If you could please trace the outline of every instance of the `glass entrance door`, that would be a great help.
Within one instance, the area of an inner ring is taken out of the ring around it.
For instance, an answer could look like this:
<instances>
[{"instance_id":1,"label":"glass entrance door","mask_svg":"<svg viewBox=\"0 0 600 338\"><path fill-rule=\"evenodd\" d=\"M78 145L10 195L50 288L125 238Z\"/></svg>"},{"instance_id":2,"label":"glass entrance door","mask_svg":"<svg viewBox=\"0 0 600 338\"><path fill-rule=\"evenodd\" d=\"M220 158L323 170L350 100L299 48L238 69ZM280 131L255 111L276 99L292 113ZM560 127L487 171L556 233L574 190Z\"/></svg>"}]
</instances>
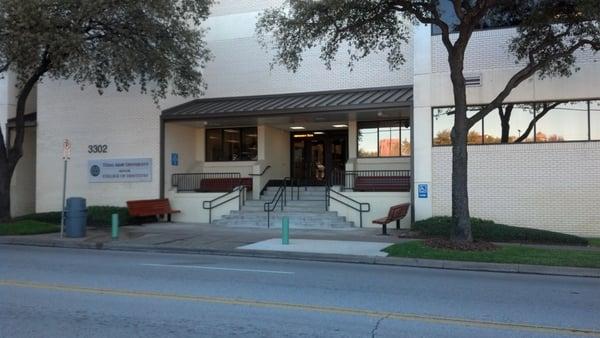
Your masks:
<instances>
[{"instance_id":1,"label":"glass entrance door","mask_svg":"<svg viewBox=\"0 0 600 338\"><path fill-rule=\"evenodd\" d=\"M301 184L312 185L325 185L331 174L332 170L337 169L343 170L347 159L347 131L324 131L319 133L310 132L294 133L291 135L292 153L292 177L299 179Z\"/></svg>"}]
</instances>

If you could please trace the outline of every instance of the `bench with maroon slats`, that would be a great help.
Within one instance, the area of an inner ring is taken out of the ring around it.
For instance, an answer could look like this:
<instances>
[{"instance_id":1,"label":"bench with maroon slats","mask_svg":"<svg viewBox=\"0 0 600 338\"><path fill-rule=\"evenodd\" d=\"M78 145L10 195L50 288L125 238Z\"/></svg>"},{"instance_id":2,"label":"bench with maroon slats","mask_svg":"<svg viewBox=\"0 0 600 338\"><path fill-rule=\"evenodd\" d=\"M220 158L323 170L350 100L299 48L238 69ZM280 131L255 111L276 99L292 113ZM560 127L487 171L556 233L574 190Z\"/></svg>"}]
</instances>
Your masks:
<instances>
[{"instance_id":1,"label":"bench with maroon slats","mask_svg":"<svg viewBox=\"0 0 600 338\"><path fill-rule=\"evenodd\" d=\"M405 203L403 204L395 205L390 208L386 217L377 219L372 221L375 224L382 224L382 235L387 235L387 224L396 221L396 228L400 230L400 220L404 218L407 214L411 203Z\"/></svg>"},{"instance_id":2,"label":"bench with maroon slats","mask_svg":"<svg viewBox=\"0 0 600 338\"><path fill-rule=\"evenodd\" d=\"M127 204L129 215L133 217L141 217L154 216L159 217L163 215L167 215L168 221L171 222L171 214L180 212L180 210L175 210L171 208L170 204L168 199L150 199L146 200L136 200L126 201Z\"/></svg>"},{"instance_id":3,"label":"bench with maroon slats","mask_svg":"<svg viewBox=\"0 0 600 338\"><path fill-rule=\"evenodd\" d=\"M201 180L199 189L196 189L196 192L227 192L232 191L236 187L241 185L245 187L248 191L252 191L252 178L207 178Z\"/></svg>"},{"instance_id":4,"label":"bench with maroon slats","mask_svg":"<svg viewBox=\"0 0 600 338\"><path fill-rule=\"evenodd\" d=\"M354 190L357 191L410 191L410 176L359 176L354 179Z\"/></svg>"}]
</instances>

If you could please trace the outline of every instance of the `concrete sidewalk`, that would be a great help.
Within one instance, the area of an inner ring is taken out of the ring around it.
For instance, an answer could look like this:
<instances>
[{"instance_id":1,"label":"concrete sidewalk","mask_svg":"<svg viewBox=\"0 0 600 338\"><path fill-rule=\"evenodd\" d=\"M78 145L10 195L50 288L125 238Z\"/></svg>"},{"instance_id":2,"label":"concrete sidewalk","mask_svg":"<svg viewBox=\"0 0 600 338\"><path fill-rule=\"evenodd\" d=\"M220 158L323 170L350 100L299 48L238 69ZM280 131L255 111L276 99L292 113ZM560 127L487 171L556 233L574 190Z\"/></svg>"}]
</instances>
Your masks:
<instances>
[{"instance_id":1,"label":"concrete sidewalk","mask_svg":"<svg viewBox=\"0 0 600 338\"><path fill-rule=\"evenodd\" d=\"M370 228L343 230L291 229L291 240L302 240L302 245L297 245L296 249L287 247L284 252L277 250L276 239L280 237L280 229L240 228L219 226L207 224L155 223L141 226L124 226L120 228L119 239L112 240L109 228L88 228L87 237L78 239L68 238L61 239L57 233L25 236L0 236L0 244L58 247L69 248L185 253L291 259L352 263L377 264L446 269L539 274L593 277L600 278L600 269L489 263L450 261L392 257L384 257L378 251L389 244L402 242L411 240L399 238L395 230L390 230L391 236L380 236L380 229ZM336 248L324 250L323 243L334 243ZM367 251L356 251L355 248L366 247ZM362 243L353 246L351 242ZM266 246L258 242L269 243Z\"/></svg>"}]
</instances>

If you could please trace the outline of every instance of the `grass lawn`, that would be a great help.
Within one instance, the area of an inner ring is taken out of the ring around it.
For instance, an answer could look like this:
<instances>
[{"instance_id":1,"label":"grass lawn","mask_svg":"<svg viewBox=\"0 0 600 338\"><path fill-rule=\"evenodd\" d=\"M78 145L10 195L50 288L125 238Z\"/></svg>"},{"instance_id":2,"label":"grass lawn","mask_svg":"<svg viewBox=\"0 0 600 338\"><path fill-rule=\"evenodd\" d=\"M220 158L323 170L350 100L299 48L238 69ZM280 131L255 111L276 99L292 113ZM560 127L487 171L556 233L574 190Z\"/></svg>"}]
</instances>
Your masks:
<instances>
[{"instance_id":1,"label":"grass lawn","mask_svg":"<svg viewBox=\"0 0 600 338\"><path fill-rule=\"evenodd\" d=\"M19 235L26 235L48 233L57 232L61 229L59 225L39 221L31 220L20 220L14 222L8 223L4 223L0 224L0 236Z\"/></svg>"},{"instance_id":2,"label":"grass lawn","mask_svg":"<svg viewBox=\"0 0 600 338\"><path fill-rule=\"evenodd\" d=\"M507 263L560 266L600 268L600 251L586 251L562 249L543 249L509 245L503 246L496 250L479 252L448 250L431 248L424 245L422 241L411 241L405 243L397 244L390 246L383 250L391 256L398 257L450 260L463 261Z\"/></svg>"},{"instance_id":3,"label":"grass lawn","mask_svg":"<svg viewBox=\"0 0 600 338\"><path fill-rule=\"evenodd\" d=\"M600 238L588 238L589 245L595 247L600 247Z\"/></svg>"}]
</instances>

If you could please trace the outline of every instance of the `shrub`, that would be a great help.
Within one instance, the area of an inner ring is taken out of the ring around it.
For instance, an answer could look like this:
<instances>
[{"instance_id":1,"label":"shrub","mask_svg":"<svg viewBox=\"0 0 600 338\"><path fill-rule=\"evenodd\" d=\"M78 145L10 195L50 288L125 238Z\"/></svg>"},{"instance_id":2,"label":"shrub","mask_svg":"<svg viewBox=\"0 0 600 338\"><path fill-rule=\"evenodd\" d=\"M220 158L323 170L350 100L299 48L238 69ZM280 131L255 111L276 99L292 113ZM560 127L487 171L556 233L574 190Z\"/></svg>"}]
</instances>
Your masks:
<instances>
[{"instance_id":1,"label":"shrub","mask_svg":"<svg viewBox=\"0 0 600 338\"><path fill-rule=\"evenodd\" d=\"M126 207L104 206L89 206L87 209L87 226L110 226L112 223L112 214L116 212L119 216L119 224L122 225L133 224L132 220L129 216L128 211ZM54 212L50 212L31 214L14 218L15 221L28 220L36 221L54 224L60 224L61 218L61 211L56 211Z\"/></svg>"},{"instance_id":2,"label":"shrub","mask_svg":"<svg viewBox=\"0 0 600 338\"><path fill-rule=\"evenodd\" d=\"M588 241L581 237L550 231L497 224L490 220L485 220L472 217L471 221L473 238L477 240L493 242L513 242L526 243L549 244L588 245ZM452 231L452 221L451 217L443 216L439 216L415 222L414 230L418 231L425 237L433 237L450 238Z\"/></svg>"}]
</instances>

